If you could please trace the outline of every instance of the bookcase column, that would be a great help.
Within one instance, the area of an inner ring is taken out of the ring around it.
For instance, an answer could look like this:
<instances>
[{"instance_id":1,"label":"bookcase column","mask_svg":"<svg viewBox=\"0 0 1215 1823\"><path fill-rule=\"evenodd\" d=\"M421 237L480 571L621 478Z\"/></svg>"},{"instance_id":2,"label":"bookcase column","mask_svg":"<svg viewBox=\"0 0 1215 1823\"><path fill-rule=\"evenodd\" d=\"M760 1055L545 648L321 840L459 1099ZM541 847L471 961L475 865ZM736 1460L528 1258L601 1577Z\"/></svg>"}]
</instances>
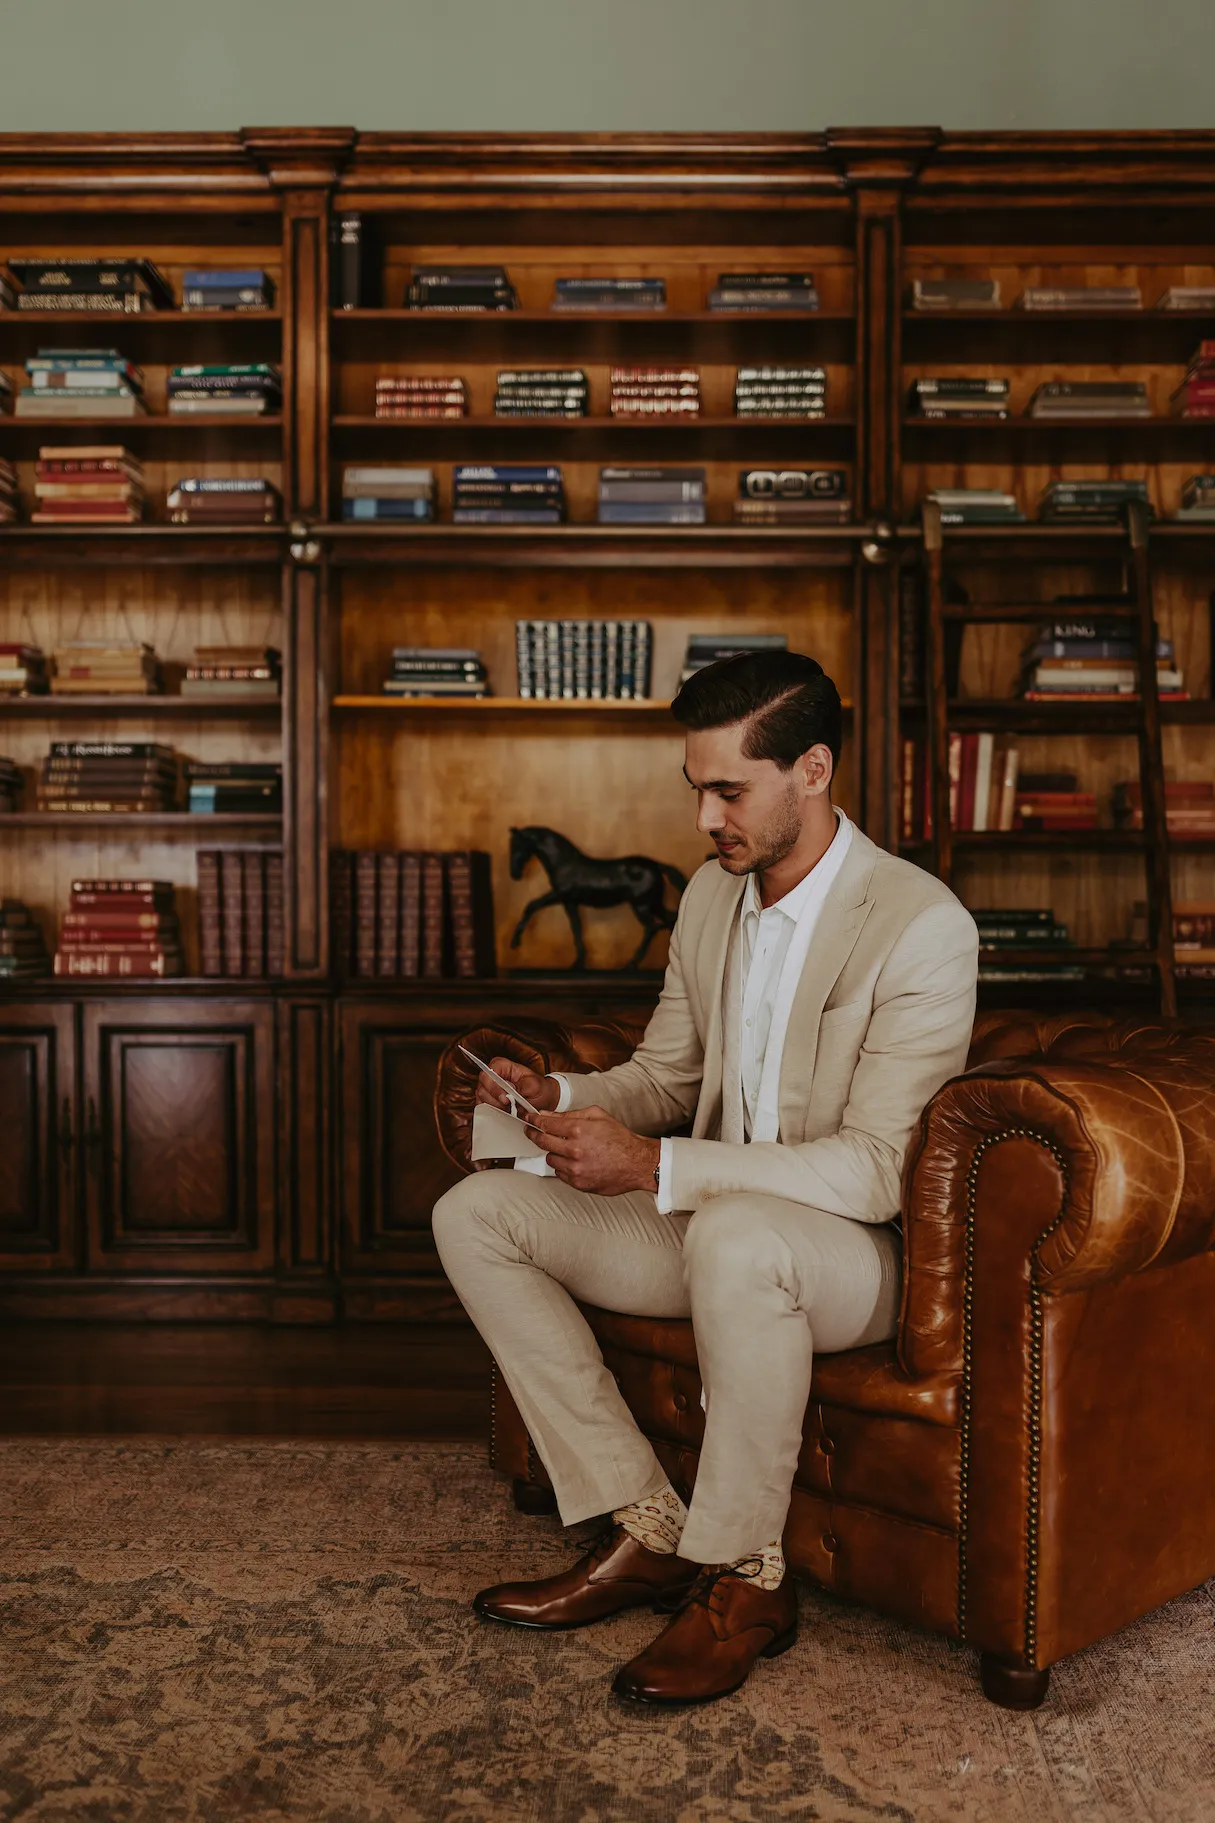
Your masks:
<instances>
[{"instance_id":1,"label":"bookcase column","mask_svg":"<svg viewBox=\"0 0 1215 1823\"><path fill-rule=\"evenodd\" d=\"M905 194L941 135L934 129L855 130L829 129L825 139L856 197L857 428L855 493L857 517L873 522L876 534L864 544L857 584L857 630L855 750L858 812L865 830L881 845L897 851L899 791L898 760L898 563L894 529L901 511L898 490L901 409L902 211Z\"/></svg>"}]
</instances>

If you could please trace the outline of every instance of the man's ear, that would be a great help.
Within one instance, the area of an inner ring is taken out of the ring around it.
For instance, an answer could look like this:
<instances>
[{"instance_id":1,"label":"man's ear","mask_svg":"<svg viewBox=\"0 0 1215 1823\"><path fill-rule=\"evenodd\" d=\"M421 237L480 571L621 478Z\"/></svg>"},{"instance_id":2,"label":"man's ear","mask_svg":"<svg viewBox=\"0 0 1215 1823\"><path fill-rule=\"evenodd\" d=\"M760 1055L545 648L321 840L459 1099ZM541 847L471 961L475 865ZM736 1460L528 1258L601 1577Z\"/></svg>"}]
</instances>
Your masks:
<instances>
[{"instance_id":1,"label":"man's ear","mask_svg":"<svg viewBox=\"0 0 1215 1823\"><path fill-rule=\"evenodd\" d=\"M833 762L829 748L820 742L807 750L799 763L802 770L804 785L809 795L828 794L833 774Z\"/></svg>"}]
</instances>

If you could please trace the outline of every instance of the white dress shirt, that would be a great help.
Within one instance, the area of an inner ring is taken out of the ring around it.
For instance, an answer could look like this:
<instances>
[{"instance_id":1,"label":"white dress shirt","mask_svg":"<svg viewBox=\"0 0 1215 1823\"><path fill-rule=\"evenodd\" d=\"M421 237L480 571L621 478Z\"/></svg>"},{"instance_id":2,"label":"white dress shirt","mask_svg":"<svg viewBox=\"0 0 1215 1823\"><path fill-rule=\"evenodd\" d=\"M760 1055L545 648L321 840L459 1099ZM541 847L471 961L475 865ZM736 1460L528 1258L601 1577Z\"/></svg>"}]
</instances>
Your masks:
<instances>
[{"instance_id":1,"label":"white dress shirt","mask_svg":"<svg viewBox=\"0 0 1215 1823\"><path fill-rule=\"evenodd\" d=\"M827 851L797 886L769 907L762 907L757 875L748 876L741 907L740 949L740 1066L745 1135L748 1140L771 1141L779 1139L779 1078L789 1014L826 896L838 875L852 841L852 823L837 806L837 831ZM659 1213L671 1213L671 1138L661 1139L657 1203ZM552 1073L559 1086L558 1113L567 1109L571 1093L565 1075ZM526 1161L534 1169L545 1161Z\"/></svg>"}]
</instances>

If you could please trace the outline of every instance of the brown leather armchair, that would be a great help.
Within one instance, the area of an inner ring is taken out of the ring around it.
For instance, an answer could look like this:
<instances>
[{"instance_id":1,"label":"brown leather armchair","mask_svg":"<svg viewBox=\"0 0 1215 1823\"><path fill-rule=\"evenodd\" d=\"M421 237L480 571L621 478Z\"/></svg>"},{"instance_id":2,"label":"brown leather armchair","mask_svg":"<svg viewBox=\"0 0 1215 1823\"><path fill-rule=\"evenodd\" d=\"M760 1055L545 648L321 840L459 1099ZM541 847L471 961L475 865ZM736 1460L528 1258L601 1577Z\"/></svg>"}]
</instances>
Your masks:
<instances>
[{"instance_id":1,"label":"brown leather armchair","mask_svg":"<svg viewBox=\"0 0 1215 1823\"><path fill-rule=\"evenodd\" d=\"M830 1590L979 1649L984 1690L1006 1707L1033 1708L1046 1696L1050 1665L1203 1581L1215 1571L1215 1031L1084 1014L1046 1018L1016 1012L979 1018L966 1073L946 1084L924 1112L904 1172L904 1293L897 1341L817 1359L784 1546L792 1567ZM684 1492L694 1480L703 1420L692 1325L585 1311L637 1421ZM464 1036L480 1056L511 1055L539 1070L604 1068L630 1055L641 1024L484 1026ZM553 1511L546 1478L504 1384L495 1379L491 1453L524 1510ZM476 1072L452 1047L441 1059L435 1109L444 1149L465 1169Z\"/></svg>"}]
</instances>

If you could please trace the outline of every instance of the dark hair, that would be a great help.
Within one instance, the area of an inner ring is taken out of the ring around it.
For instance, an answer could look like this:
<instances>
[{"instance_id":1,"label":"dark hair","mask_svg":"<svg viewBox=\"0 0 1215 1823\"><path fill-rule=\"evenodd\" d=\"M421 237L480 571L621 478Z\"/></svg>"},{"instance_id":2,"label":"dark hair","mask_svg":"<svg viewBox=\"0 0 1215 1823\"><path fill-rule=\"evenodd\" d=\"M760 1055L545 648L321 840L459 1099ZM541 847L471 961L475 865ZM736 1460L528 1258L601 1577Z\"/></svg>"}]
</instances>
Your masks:
<instances>
[{"instance_id":1,"label":"dark hair","mask_svg":"<svg viewBox=\"0 0 1215 1823\"><path fill-rule=\"evenodd\" d=\"M738 653L698 670L682 687L672 703L672 713L685 728L700 730L748 722L741 749L747 759L770 759L786 771L812 746L822 744L829 748L834 768L838 763L841 746L841 704L837 687L814 658L779 649Z\"/></svg>"}]
</instances>

